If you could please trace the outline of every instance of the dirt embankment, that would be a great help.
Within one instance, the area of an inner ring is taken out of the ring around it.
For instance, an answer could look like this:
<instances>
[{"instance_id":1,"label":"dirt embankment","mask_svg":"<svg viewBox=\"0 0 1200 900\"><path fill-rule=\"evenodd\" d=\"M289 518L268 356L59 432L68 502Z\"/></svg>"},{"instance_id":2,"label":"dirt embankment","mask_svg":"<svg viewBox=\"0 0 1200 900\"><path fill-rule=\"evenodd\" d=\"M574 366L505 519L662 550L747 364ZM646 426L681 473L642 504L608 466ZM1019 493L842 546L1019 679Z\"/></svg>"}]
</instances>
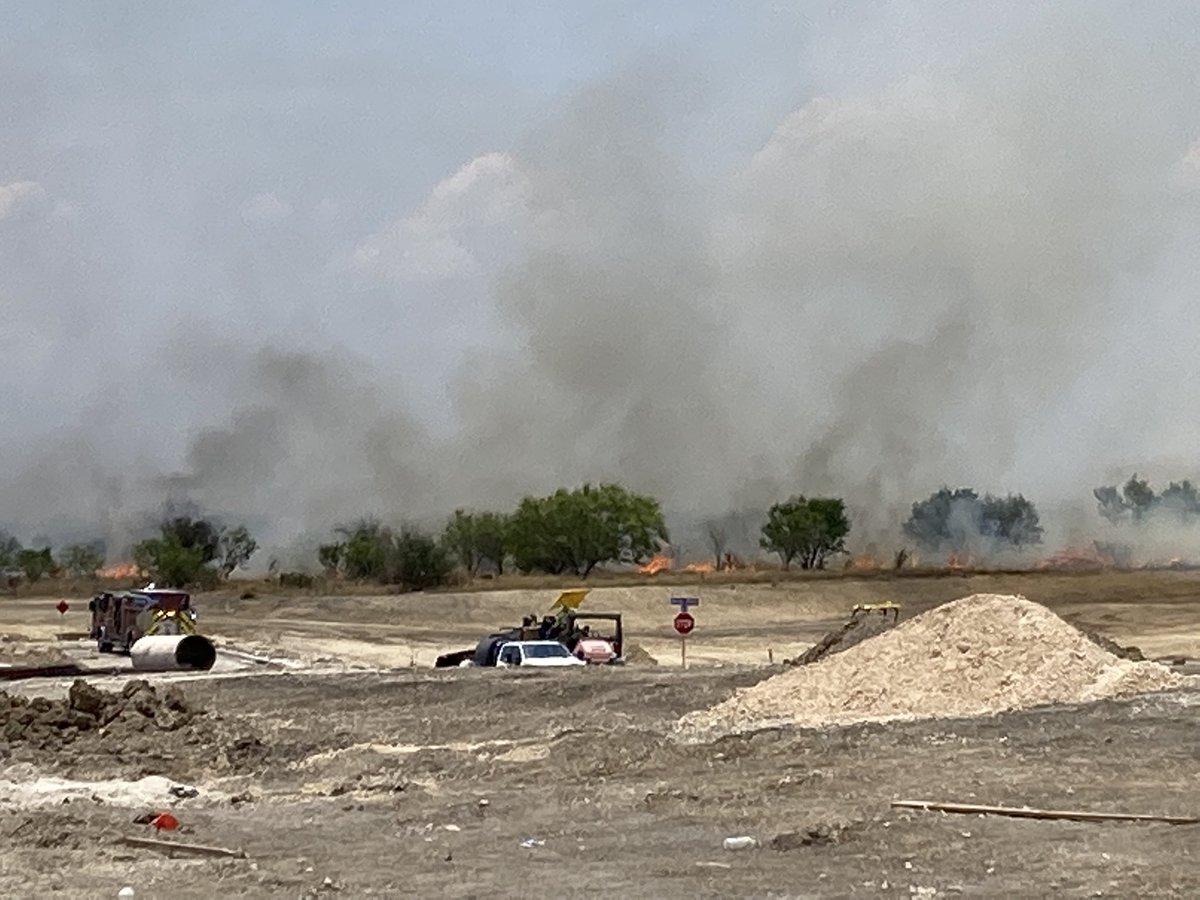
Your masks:
<instances>
[{"instance_id":1,"label":"dirt embankment","mask_svg":"<svg viewBox=\"0 0 1200 900\"><path fill-rule=\"evenodd\" d=\"M183 778L198 771L231 772L262 763L269 748L241 722L230 722L218 714L192 706L176 686L160 690L144 680L131 681L118 693L99 690L81 679L74 682L66 698L57 701L44 697L29 698L0 692L0 757L7 762L32 762L51 770L95 776L165 774Z\"/></svg>"}]
</instances>

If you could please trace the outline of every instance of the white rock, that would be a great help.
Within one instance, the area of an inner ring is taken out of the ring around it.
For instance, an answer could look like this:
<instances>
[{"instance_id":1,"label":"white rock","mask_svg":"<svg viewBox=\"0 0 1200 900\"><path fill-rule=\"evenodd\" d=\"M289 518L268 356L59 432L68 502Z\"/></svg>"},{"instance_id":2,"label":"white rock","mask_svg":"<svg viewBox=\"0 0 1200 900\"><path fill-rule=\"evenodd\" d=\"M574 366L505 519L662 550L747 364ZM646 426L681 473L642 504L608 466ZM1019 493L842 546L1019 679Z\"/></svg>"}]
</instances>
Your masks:
<instances>
[{"instance_id":1,"label":"white rock","mask_svg":"<svg viewBox=\"0 0 1200 900\"><path fill-rule=\"evenodd\" d=\"M724 849L730 851L736 851L748 849L752 849L758 846L758 842L753 837L747 836L738 836L724 839L723 844Z\"/></svg>"}]
</instances>

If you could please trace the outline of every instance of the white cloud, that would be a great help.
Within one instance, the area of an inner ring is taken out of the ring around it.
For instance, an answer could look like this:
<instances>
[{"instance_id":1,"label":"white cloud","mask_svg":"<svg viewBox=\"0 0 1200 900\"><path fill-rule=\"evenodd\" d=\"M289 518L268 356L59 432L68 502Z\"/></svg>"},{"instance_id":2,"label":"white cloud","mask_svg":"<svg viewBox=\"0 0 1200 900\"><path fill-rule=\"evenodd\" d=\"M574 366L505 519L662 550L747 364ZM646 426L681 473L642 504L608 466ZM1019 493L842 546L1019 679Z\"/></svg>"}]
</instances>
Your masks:
<instances>
[{"instance_id":1,"label":"white cloud","mask_svg":"<svg viewBox=\"0 0 1200 900\"><path fill-rule=\"evenodd\" d=\"M37 182L29 181L20 181L0 186L0 219L5 218L13 213L25 203L35 198L41 197L44 193L42 187Z\"/></svg>"},{"instance_id":2,"label":"white cloud","mask_svg":"<svg viewBox=\"0 0 1200 900\"><path fill-rule=\"evenodd\" d=\"M255 195L247 200L243 205L240 212L242 219L247 223L262 222L275 222L283 220L292 214L293 208L288 204L280 200L274 193L267 192Z\"/></svg>"},{"instance_id":3,"label":"white cloud","mask_svg":"<svg viewBox=\"0 0 1200 900\"><path fill-rule=\"evenodd\" d=\"M397 220L362 242L353 252L350 265L359 272L394 281L419 283L471 277L488 271L505 258L526 234L530 224L529 179L518 163L508 154L490 153L475 158L435 186L424 203L412 214Z\"/></svg>"}]
</instances>

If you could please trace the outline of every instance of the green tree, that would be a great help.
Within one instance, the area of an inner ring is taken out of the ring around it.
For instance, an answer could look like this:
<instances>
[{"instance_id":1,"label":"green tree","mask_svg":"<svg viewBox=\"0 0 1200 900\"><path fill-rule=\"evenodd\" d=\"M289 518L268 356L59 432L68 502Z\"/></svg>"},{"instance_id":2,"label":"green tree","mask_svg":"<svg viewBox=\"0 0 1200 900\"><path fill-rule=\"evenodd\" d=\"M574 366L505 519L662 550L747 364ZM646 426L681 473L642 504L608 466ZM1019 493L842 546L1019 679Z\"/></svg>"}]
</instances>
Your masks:
<instances>
[{"instance_id":1,"label":"green tree","mask_svg":"<svg viewBox=\"0 0 1200 900\"><path fill-rule=\"evenodd\" d=\"M1016 547L1040 544L1043 532L1035 505L1021 494L1011 494L1001 497L988 494L981 497L974 490L967 488L954 489L942 488L928 498L912 505L910 517L903 526L904 533L924 549L933 552L969 553L981 537Z\"/></svg>"},{"instance_id":2,"label":"green tree","mask_svg":"<svg viewBox=\"0 0 1200 900\"><path fill-rule=\"evenodd\" d=\"M177 533L172 532L161 537L144 540L133 547L132 553L134 561L141 570L148 573L156 583L171 587L183 587L201 580L206 567L205 550L200 546L184 546Z\"/></svg>"},{"instance_id":3,"label":"green tree","mask_svg":"<svg viewBox=\"0 0 1200 900\"><path fill-rule=\"evenodd\" d=\"M507 543L508 527L507 516L494 512L482 512L476 518L475 525L480 559L491 563L495 566L497 575L503 575L505 562L509 551Z\"/></svg>"},{"instance_id":4,"label":"green tree","mask_svg":"<svg viewBox=\"0 0 1200 900\"><path fill-rule=\"evenodd\" d=\"M1114 524L1118 524L1129 521L1142 522L1154 512L1166 497L1166 491L1162 497L1157 496L1147 480L1138 478L1135 472L1119 491L1116 486L1106 486L1094 489L1093 494L1098 503L1098 510L1103 517ZM1171 504L1186 503L1194 492L1189 482L1184 481L1182 485L1171 484Z\"/></svg>"},{"instance_id":5,"label":"green tree","mask_svg":"<svg viewBox=\"0 0 1200 900\"><path fill-rule=\"evenodd\" d=\"M995 497L987 494L983 499L981 513L982 533L986 536L1017 547L1040 544L1043 534L1037 510L1033 503L1019 494L1003 497Z\"/></svg>"},{"instance_id":6,"label":"green tree","mask_svg":"<svg viewBox=\"0 0 1200 900\"><path fill-rule=\"evenodd\" d=\"M340 572L345 550L345 543L334 542L318 546L318 561L328 576L334 576Z\"/></svg>"},{"instance_id":7,"label":"green tree","mask_svg":"<svg viewBox=\"0 0 1200 900\"><path fill-rule=\"evenodd\" d=\"M335 529L344 541L322 545L319 550L319 560L328 573L342 571L348 578L397 584L408 590L421 590L444 583L450 572L450 560L445 548L431 536L417 529L406 527L397 532L373 519L364 518L353 524Z\"/></svg>"},{"instance_id":8,"label":"green tree","mask_svg":"<svg viewBox=\"0 0 1200 900\"><path fill-rule=\"evenodd\" d=\"M1162 492L1159 498L1159 504L1164 511L1168 511L1182 521L1189 522L1200 516L1200 493L1188 479L1178 483L1172 482Z\"/></svg>"},{"instance_id":9,"label":"green tree","mask_svg":"<svg viewBox=\"0 0 1200 900\"><path fill-rule=\"evenodd\" d=\"M220 557L221 559L220 570L223 577L228 578L233 571L246 564L256 551L258 547L256 540L251 536L245 525L241 525L236 527L227 529L221 532L219 542Z\"/></svg>"},{"instance_id":10,"label":"green tree","mask_svg":"<svg viewBox=\"0 0 1200 900\"><path fill-rule=\"evenodd\" d=\"M445 583L451 570L451 564L445 548L429 535L413 528L404 528L393 540L392 557L389 561L389 580L409 590L423 590Z\"/></svg>"},{"instance_id":11,"label":"green tree","mask_svg":"<svg viewBox=\"0 0 1200 900\"><path fill-rule=\"evenodd\" d=\"M164 521L159 528L163 539L173 539L182 548L199 551L203 563L209 563L217 560L220 550L221 533L215 525L207 520L194 518L187 516L180 516Z\"/></svg>"},{"instance_id":12,"label":"green tree","mask_svg":"<svg viewBox=\"0 0 1200 900\"><path fill-rule=\"evenodd\" d=\"M505 561L508 553L508 527L507 516L493 512L473 513L459 509L454 512L442 533L442 542L469 577L474 577L484 562L491 563L496 569L498 574L503 574Z\"/></svg>"},{"instance_id":13,"label":"green tree","mask_svg":"<svg viewBox=\"0 0 1200 900\"><path fill-rule=\"evenodd\" d=\"M1116 486L1102 486L1093 490L1093 495L1097 501L1100 515L1113 524L1117 524L1124 520L1128 512L1128 508Z\"/></svg>"},{"instance_id":14,"label":"green tree","mask_svg":"<svg viewBox=\"0 0 1200 900\"><path fill-rule=\"evenodd\" d=\"M393 544L392 531L374 519L364 518L351 525L338 528L337 532L345 538L341 555L341 566L346 577L356 580L367 580L386 581L389 557Z\"/></svg>"},{"instance_id":15,"label":"green tree","mask_svg":"<svg viewBox=\"0 0 1200 900\"><path fill-rule=\"evenodd\" d=\"M483 557L479 538L478 517L472 513L457 508L443 530L442 542L469 578L473 578L477 572Z\"/></svg>"},{"instance_id":16,"label":"green tree","mask_svg":"<svg viewBox=\"0 0 1200 900\"><path fill-rule=\"evenodd\" d=\"M833 554L845 552L845 539L851 527L842 499L833 498L807 498L798 495L785 502L776 504L769 509L767 522L763 525L760 546L780 556L785 569L790 567L792 560L798 559L802 569L824 568L827 558Z\"/></svg>"},{"instance_id":17,"label":"green tree","mask_svg":"<svg viewBox=\"0 0 1200 900\"><path fill-rule=\"evenodd\" d=\"M18 567L17 557L22 549L21 543L13 536L0 528L0 571L9 570Z\"/></svg>"},{"instance_id":18,"label":"green tree","mask_svg":"<svg viewBox=\"0 0 1200 900\"><path fill-rule=\"evenodd\" d=\"M81 578L92 577L104 565L104 556L95 544L74 544L66 547L60 552L59 559L60 566L71 576Z\"/></svg>"},{"instance_id":19,"label":"green tree","mask_svg":"<svg viewBox=\"0 0 1200 900\"><path fill-rule=\"evenodd\" d=\"M967 488L951 489L943 487L928 498L912 505L910 517L903 526L903 532L921 547L929 551L966 553L973 538L980 533L982 525L982 504L979 496L974 490Z\"/></svg>"},{"instance_id":20,"label":"green tree","mask_svg":"<svg viewBox=\"0 0 1200 900\"><path fill-rule=\"evenodd\" d=\"M604 484L597 486L586 484L575 490L561 489L544 498L525 497L508 521L507 539L516 567L524 571L538 570L553 573L571 572L586 577L601 563L615 561L640 562L652 555L669 539L658 500L633 493L618 485Z\"/></svg>"},{"instance_id":21,"label":"green tree","mask_svg":"<svg viewBox=\"0 0 1200 900\"><path fill-rule=\"evenodd\" d=\"M16 564L28 581L35 582L48 575L52 574L57 568L49 547L36 550L32 549L20 549L16 555Z\"/></svg>"},{"instance_id":22,"label":"green tree","mask_svg":"<svg viewBox=\"0 0 1200 900\"><path fill-rule=\"evenodd\" d=\"M1157 501L1155 494L1147 480L1137 478L1135 473L1123 487L1123 494L1126 504L1130 510L1135 521L1141 521L1152 511Z\"/></svg>"}]
</instances>

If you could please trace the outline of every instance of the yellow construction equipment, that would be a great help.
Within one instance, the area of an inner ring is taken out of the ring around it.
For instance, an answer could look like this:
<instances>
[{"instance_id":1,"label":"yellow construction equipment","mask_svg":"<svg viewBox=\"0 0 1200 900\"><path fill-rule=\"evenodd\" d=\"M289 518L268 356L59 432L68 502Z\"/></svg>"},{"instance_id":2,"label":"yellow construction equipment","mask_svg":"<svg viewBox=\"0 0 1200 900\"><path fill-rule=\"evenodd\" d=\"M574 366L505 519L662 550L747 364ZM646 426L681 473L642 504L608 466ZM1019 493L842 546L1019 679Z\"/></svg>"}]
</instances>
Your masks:
<instances>
[{"instance_id":1,"label":"yellow construction equipment","mask_svg":"<svg viewBox=\"0 0 1200 900\"><path fill-rule=\"evenodd\" d=\"M852 610L852 619L875 612L885 616L892 615L893 621L897 621L901 607L897 604L891 601L881 603L863 604L855 605Z\"/></svg>"}]
</instances>

